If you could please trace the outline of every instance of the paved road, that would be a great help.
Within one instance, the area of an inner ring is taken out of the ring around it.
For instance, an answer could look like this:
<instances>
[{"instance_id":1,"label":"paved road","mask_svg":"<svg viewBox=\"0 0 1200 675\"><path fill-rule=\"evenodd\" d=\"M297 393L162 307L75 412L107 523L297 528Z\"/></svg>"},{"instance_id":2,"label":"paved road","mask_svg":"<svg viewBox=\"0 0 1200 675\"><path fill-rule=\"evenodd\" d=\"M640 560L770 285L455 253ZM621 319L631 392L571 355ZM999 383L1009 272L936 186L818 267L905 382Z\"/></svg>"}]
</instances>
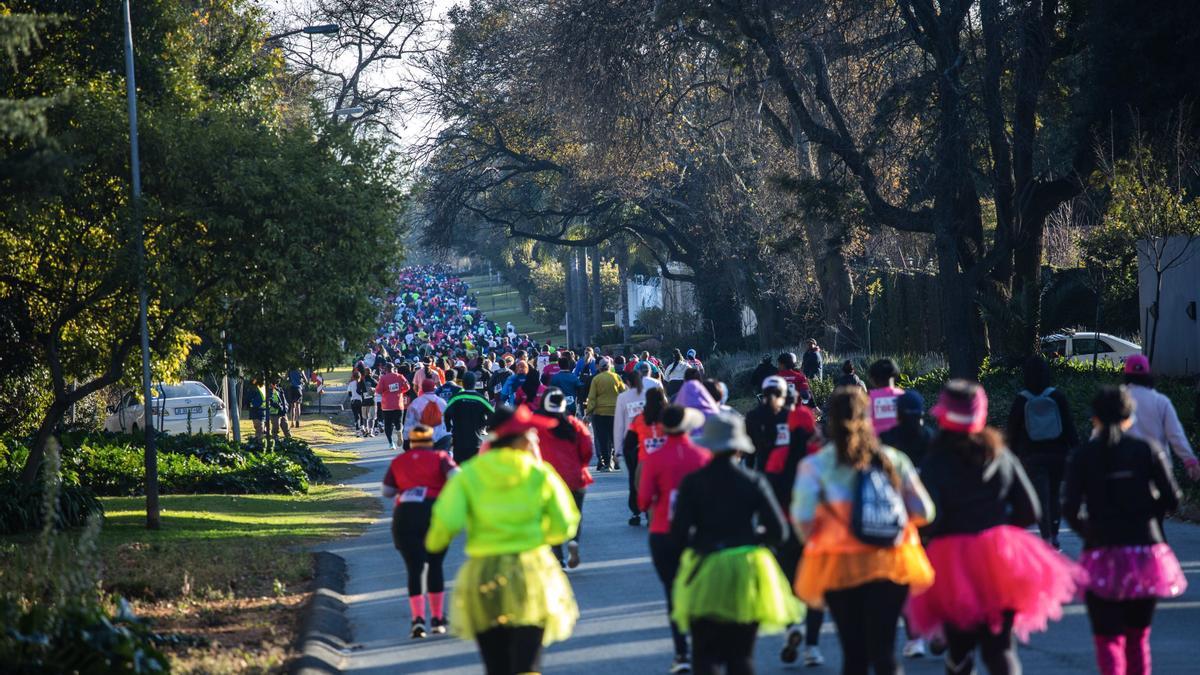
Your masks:
<instances>
[{"instance_id":1,"label":"paved road","mask_svg":"<svg viewBox=\"0 0 1200 675\"><path fill-rule=\"evenodd\" d=\"M645 529L627 526L625 473L599 474L585 501L581 545L583 564L569 574L582 613L573 638L546 651L542 669L548 674L614 672L632 675L666 672L672 654L661 588L650 564ZM365 674L482 673L474 645L445 635L416 642L408 639L409 622L403 565L390 540L389 520L383 518L357 539L338 541L326 548L347 559L349 578L347 591L354 646L340 664L343 673ZM1200 658L1193 652L1200 629L1200 527L1170 523L1167 531L1192 585L1185 597L1161 604L1152 636L1156 673L1200 673ZM1027 673L1095 673L1092 645L1082 605L1068 606L1065 618L1019 651ZM760 673L807 671L815 674L840 672L840 655L833 627L827 623L820 642L828 662L823 668L786 667L778 661L779 636L760 638L755 656ZM360 479L362 488L377 494L379 482L391 457L381 438L354 444L362 465L371 471ZM906 672L924 674L943 673L939 658L906 661ZM451 579L463 559L460 536L447 559L446 572ZM1063 542L1069 553L1078 553L1079 540L1068 533Z\"/></svg>"}]
</instances>

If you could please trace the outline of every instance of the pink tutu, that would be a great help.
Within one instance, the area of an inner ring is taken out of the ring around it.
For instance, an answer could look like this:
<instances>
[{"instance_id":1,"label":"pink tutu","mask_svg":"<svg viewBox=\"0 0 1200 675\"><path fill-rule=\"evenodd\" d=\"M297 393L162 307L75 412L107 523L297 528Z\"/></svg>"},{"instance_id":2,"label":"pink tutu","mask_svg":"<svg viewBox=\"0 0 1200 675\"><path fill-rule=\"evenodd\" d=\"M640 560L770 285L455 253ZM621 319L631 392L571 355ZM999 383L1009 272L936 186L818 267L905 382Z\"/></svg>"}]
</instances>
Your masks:
<instances>
[{"instance_id":1,"label":"pink tutu","mask_svg":"<svg viewBox=\"0 0 1200 675\"><path fill-rule=\"evenodd\" d=\"M1099 597L1110 600L1122 600L1142 598L1172 598L1180 595L1187 589L1187 581L1178 561L1167 543L1160 543L1152 545L1107 547L1085 550L1079 562L1089 575L1087 590Z\"/></svg>"},{"instance_id":2,"label":"pink tutu","mask_svg":"<svg viewBox=\"0 0 1200 675\"><path fill-rule=\"evenodd\" d=\"M1086 572L1063 555L1055 551L1036 536L1013 526L997 526L972 535L955 535L936 538L927 546L927 554L935 570L934 584L927 591L911 598L906 611L910 629L923 636L941 635L945 623L965 631L985 624L992 632L1000 632L1006 612L1015 612L1013 631L1021 641L1027 641L1030 633L1046 630L1048 621L1061 619L1063 604L1071 601L1086 584Z\"/></svg>"}]
</instances>

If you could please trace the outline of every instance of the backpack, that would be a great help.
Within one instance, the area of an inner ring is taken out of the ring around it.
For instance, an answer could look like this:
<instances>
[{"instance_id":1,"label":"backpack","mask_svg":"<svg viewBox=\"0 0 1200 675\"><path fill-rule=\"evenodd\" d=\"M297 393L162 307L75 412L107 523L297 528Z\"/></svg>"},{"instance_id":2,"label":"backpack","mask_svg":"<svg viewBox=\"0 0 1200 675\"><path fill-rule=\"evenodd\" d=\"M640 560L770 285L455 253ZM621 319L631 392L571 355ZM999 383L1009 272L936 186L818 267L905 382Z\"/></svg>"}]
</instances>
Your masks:
<instances>
[{"instance_id":1,"label":"backpack","mask_svg":"<svg viewBox=\"0 0 1200 675\"><path fill-rule=\"evenodd\" d=\"M442 425L443 421L443 415L441 410L436 401L429 401L423 409L420 417L419 422L424 425L432 428L436 428Z\"/></svg>"},{"instance_id":2,"label":"backpack","mask_svg":"<svg viewBox=\"0 0 1200 675\"><path fill-rule=\"evenodd\" d=\"M851 521L851 532L861 542L870 546L893 547L899 544L903 536L908 519L907 509L899 492L892 483L880 460L876 458L867 468L858 472L853 498Z\"/></svg>"},{"instance_id":3,"label":"backpack","mask_svg":"<svg viewBox=\"0 0 1200 675\"><path fill-rule=\"evenodd\" d=\"M1024 410L1026 433L1031 441L1048 441L1058 439L1063 433L1063 422L1058 404L1050 395L1054 391L1054 387L1049 387L1041 393L1036 395L1027 390L1023 390L1020 395L1026 398Z\"/></svg>"}]
</instances>

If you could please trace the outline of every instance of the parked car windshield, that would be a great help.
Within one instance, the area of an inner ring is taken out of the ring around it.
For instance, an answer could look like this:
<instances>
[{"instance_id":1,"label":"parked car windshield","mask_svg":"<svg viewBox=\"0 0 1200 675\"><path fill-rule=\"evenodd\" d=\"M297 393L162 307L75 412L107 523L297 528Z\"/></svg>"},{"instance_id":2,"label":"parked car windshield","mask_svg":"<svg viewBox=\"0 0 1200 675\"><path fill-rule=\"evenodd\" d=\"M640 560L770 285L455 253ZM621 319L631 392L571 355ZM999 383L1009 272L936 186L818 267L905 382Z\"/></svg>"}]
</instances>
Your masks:
<instances>
[{"instance_id":1,"label":"parked car windshield","mask_svg":"<svg viewBox=\"0 0 1200 675\"><path fill-rule=\"evenodd\" d=\"M1074 354L1078 355L1098 353L1109 353L1114 351L1112 347L1102 340L1093 338L1075 338L1073 346L1073 350Z\"/></svg>"},{"instance_id":2,"label":"parked car windshield","mask_svg":"<svg viewBox=\"0 0 1200 675\"><path fill-rule=\"evenodd\" d=\"M156 386L156 392L169 399L178 398L191 398L209 396L213 394L202 384L194 382L185 382L177 384L160 384Z\"/></svg>"}]
</instances>

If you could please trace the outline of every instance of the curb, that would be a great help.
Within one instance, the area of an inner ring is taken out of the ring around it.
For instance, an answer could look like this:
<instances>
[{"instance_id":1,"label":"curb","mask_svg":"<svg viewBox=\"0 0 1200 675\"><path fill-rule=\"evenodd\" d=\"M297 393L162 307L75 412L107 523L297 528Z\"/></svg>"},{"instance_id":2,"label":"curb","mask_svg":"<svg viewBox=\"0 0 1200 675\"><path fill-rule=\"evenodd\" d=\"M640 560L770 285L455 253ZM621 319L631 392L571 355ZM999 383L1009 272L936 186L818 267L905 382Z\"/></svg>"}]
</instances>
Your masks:
<instances>
[{"instance_id":1,"label":"curb","mask_svg":"<svg viewBox=\"0 0 1200 675\"><path fill-rule=\"evenodd\" d=\"M298 644L299 657L289 665L287 672L293 675L327 675L340 673L340 666L351 639L349 624L345 616L346 605L343 599L347 575L345 559L334 554L322 551L314 554L314 575L312 596L304 607Z\"/></svg>"}]
</instances>

